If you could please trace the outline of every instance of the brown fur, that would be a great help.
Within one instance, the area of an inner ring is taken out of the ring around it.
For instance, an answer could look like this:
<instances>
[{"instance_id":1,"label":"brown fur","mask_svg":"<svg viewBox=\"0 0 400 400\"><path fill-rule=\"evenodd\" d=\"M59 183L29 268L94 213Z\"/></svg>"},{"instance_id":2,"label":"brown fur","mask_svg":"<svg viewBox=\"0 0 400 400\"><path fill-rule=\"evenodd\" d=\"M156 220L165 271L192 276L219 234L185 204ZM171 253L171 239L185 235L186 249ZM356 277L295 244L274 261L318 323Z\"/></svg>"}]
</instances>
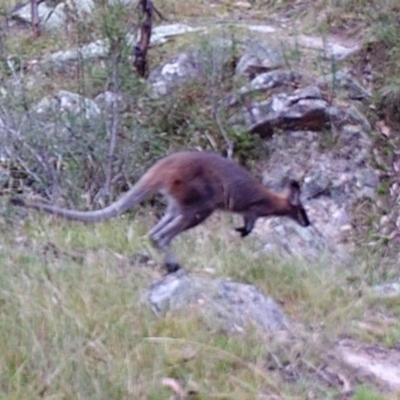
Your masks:
<instances>
[{"instance_id":1,"label":"brown fur","mask_svg":"<svg viewBox=\"0 0 400 400\"><path fill-rule=\"evenodd\" d=\"M169 245L173 238L182 232L201 223L217 209L241 214L244 218L244 226L236 229L243 236L249 235L258 217L285 216L292 218L302 226L308 226L310 222L300 200L300 187L296 181L291 181L287 195L278 194L266 188L246 170L237 164L216 154L204 152L178 152L163 158L150 168L130 190L109 206L96 211L80 211L63 209L47 204L27 202L20 199L10 199L13 204L45 211L66 218L86 222L97 222L114 217L126 211L153 193L160 192L168 199L168 205L165 215L149 233L156 246L166 252L166 264L169 272L180 268L169 249Z\"/></svg>"}]
</instances>

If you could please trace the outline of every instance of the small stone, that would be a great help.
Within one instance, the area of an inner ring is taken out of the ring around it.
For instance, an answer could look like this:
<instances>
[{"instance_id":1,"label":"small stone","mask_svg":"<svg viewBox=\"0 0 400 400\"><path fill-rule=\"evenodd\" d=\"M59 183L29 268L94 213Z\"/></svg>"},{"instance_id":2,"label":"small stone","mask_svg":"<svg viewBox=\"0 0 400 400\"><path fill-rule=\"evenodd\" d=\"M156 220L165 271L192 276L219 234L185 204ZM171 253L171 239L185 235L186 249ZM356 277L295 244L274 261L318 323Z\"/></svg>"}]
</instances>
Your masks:
<instances>
[{"instance_id":1,"label":"small stone","mask_svg":"<svg viewBox=\"0 0 400 400\"><path fill-rule=\"evenodd\" d=\"M252 7L251 3L243 1L239 1L234 4L236 8L237 7L247 9L251 9Z\"/></svg>"},{"instance_id":2,"label":"small stone","mask_svg":"<svg viewBox=\"0 0 400 400\"><path fill-rule=\"evenodd\" d=\"M382 298L390 298L399 297L400 295L400 283L398 282L393 282L391 283L387 283L373 287L373 290L376 295Z\"/></svg>"},{"instance_id":3,"label":"small stone","mask_svg":"<svg viewBox=\"0 0 400 400\"><path fill-rule=\"evenodd\" d=\"M390 220L388 216L386 215L385 215L381 217L380 220L380 225L383 226L387 225L388 224Z\"/></svg>"}]
</instances>

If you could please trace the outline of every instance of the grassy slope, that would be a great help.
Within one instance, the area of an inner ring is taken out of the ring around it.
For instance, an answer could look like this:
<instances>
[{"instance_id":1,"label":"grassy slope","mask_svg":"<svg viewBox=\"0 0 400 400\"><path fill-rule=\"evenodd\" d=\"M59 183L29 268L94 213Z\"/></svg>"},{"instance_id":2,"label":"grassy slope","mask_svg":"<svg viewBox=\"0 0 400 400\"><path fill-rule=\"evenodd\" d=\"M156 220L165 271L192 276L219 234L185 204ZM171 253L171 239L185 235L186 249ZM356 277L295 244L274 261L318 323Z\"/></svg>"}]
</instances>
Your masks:
<instances>
[{"instance_id":1,"label":"grassy slope","mask_svg":"<svg viewBox=\"0 0 400 400\"><path fill-rule=\"evenodd\" d=\"M32 215L22 225L4 229L1 239L0 318L0 377L1 391L7 399L50 398L165 399L170 390L161 384L164 377L176 378L186 390L195 390L198 398L254 399L261 393L274 394L281 398L304 398L312 393L319 398L335 393L336 389L328 389L325 381L314 378L314 373L324 360L320 349L326 349L342 334L361 335L350 325L351 321L371 312L370 305L360 294L360 288L368 284L360 273L360 263L355 264L353 271L346 270L329 260L316 264L277 260L255 253L251 239L241 242L230 228L229 218L216 216L208 223L178 240L176 248L190 271L204 274L204 268L213 268L213 275L233 278L253 283L279 301L296 324L301 322L312 335L296 329L298 337L295 341L272 345L256 335L228 337L219 332L210 332L195 315L169 316L159 319L150 312L143 298L147 285L160 274L154 266L142 264L131 257L137 250L151 249L143 235L146 226L142 220L130 221L126 218L94 226L56 221L48 217ZM286 367L297 378L295 383L281 378ZM359 274L357 285L348 285L346 278Z\"/></svg>"},{"instance_id":2,"label":"grassy slope","mask_svg":"<svg viewBox=\"0 0 400 400\"><path fill-rule=\"evenodd\" d=\"M176 248L189 270L203 273L206 268L213 270L216 275L253 283L280 302L294 322L303 324L312 335L301 334L295 343L271 344L253 334L242 337L230 337L218 332L210 332L195 315L169 316L159 319L150 312L143 300L144 290L152 280L161 275L153 266L141 264L131 256L137 251L145 249L157 257L144 236L149 224L143 217L134 222L122 219L95 226L61 222L33 214L23 223L3 223L0 235L0 304L0 398L17 399L51 398L56 399L167 399L172 391L161 384L164 377L176 378L186 390L193 390L197 399L312 398L332 398L340 387L330 387L316 372L324 362L323 352L342 335L395 347L400 338L400 324L394 319L384 324L378 324L380 312L398 318L398 303L373 303L366 294L367 287L394 273L369 254L363 254L349 267L338 265L328 259L315 264L277 260L255 252L255 246L251 239L241 242L231 230L231 221L218 217L178 240ZM176 4L160 2L159 8L173 19L215 15L215 10L197 1ZM345 2L343 11L321 0L314 9L330 11L326 14L339 26L353 23L366 4ZM221 15L241 15L241 8L231 8L231 2L219 3L216 9ZM263 18L266 5L276 7L277 3L256 1L250 17ZM355 397L360 400L378 398L370 390L360 389ZM367 320L375 327L372 331L358 329L353 322L358 320ZM43 50L57 48L53 40L44 34ZM32 48L28 33L23 33L24 47ZM35 55L41 48L35 45L32 51ZM300 7L299 12L304 14L308 10Z\"/></svg>"}]
</instances>

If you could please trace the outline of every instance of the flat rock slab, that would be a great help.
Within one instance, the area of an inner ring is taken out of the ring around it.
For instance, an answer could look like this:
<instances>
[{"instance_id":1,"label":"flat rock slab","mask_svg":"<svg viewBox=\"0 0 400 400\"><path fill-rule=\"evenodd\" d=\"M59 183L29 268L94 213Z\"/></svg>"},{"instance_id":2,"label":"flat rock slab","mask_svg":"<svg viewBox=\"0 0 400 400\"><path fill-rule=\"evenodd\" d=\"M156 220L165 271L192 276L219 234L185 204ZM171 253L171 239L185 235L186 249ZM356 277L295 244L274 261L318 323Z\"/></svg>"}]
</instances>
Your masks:
<instances>
[{"instance_id":1,"label":"flat rock slab","mask_svg":"<svg viewBox=\"0 0 400 400\"><path fill-rule=\"evenodd\" d=\"M273 299L265 295L254 286L222 279L213 279L189 275L186 271L180 270L174 274L170 274L151 285L147 292L147 297L153 311L158 315L164 315L169 312L190 311L194 310L198 311L208 325L214 328L220 328L232 332L242 332L251 327L255 327L267 333L287 329L289 324L285 315Z\"/></svg>"},{"instance_id":2,"label":"flat rock slab","mask_svg":"<svg viewBox=\"0 0 400 400\"><path fill-rule=\"evenodd\" d=\"M372 379L381 386L388 390L395 391L400 391L400 351L398 348L388 349L374 345L368 345L345 339L339 342L335 347L334 351L336 355L341 359L343 363L355 370L360 375L364 375L367 379Z\"/></svg>"}]
</instances>

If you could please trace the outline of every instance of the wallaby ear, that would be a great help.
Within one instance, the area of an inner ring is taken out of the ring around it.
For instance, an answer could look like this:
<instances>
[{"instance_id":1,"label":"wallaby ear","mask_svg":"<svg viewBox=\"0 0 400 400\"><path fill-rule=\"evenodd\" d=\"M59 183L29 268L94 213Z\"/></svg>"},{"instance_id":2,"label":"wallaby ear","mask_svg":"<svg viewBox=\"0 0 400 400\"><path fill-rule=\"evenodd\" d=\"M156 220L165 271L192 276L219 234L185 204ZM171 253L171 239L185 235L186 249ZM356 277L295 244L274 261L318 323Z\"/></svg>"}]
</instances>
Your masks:
<instances>
[{"instance_id":1,"label":"wallaby ear","mask_svg":"<svg viewBox=\"0 0 400 400\"><path fill-rule=\"evenodd\" d=\"M291 180L289 184L289 190L288 199L291 205L297 206L301 204L300 201L300 186L298 182L294 180Z\"/></svg>"}]
</instances>

